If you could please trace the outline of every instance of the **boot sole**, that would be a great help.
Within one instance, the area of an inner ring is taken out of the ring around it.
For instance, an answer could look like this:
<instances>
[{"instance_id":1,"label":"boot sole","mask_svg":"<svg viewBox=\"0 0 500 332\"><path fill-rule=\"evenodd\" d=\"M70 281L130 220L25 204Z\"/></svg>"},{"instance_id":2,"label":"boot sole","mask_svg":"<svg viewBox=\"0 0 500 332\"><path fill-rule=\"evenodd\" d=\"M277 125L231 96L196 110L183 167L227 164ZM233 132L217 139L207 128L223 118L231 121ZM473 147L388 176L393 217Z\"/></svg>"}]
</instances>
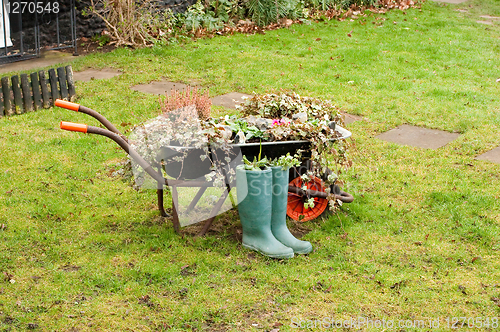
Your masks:
<instances>
[{"instance_id":1,"label":"boot sole","mask_svg":"<svg viewBox=\"0 0 500 332\"><path fill-rule=\"evenodd\" d=\"M257 248L246 244L242 244L243 247L256 251L266 256L273 258L284 258L286 259L295 257L293 252L289 254L268 254L263 252L259 249Z\"/></svg>"},{"instance_id":2,"label":"boot sole","mask_svg":"<svg viewBox=\"0 0 500 332\"><path fill-rule=\"evenodd\" d=\"M296 254L308 254L313 251L312 245L310 248L304 250L298 251L296 251L294 250L295 255Z\"/></svg>"}]
</instances>

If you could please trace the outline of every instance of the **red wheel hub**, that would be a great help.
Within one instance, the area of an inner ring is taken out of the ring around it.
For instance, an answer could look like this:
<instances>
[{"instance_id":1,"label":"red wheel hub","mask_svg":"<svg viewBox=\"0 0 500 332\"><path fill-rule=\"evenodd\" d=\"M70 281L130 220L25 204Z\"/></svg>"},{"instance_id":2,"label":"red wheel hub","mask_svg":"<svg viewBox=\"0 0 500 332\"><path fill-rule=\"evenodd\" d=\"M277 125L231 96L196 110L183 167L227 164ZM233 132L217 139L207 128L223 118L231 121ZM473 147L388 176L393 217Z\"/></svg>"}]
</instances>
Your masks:
<instances>
[{"instance_id":1,"label":"red wheel hub","mask_svg":"<svg viewBox=\"0 0 500 332\"><path fill-rule=\"evenodd\" d=\"M305 208L303 204L307 201L307 197L292 193L288 193L287 211L287 215L294 220L303 222L315 219L323 213L328 205L327 199L323 198L314 197L314 207L310 208ZM304 183L300 176L290 181L289 185L301 188L305 185L309 189L324 192L326 191L320 179L314 176L311 181Z\"/></svg>"}]
</instances>

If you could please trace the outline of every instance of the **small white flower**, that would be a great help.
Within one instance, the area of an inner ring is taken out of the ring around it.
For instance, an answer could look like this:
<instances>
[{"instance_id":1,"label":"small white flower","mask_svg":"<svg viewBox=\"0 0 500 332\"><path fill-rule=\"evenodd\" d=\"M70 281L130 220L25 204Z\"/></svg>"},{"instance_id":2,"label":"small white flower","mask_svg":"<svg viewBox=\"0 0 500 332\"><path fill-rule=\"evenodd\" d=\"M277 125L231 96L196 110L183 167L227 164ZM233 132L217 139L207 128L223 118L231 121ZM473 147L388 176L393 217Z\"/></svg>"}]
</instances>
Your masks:
<instances>
[{"instance_id":1,"label":"small white flower","mask_svg":"<svg viewBox=\"0 0 500 332\"><path fill-rule=\"evenodd\" d=\"M337 174L333 173L329 175L328 176L328 182L334 183L333 182L337 179L338 179L338 178Z\"/></svg>"}]
</instances>

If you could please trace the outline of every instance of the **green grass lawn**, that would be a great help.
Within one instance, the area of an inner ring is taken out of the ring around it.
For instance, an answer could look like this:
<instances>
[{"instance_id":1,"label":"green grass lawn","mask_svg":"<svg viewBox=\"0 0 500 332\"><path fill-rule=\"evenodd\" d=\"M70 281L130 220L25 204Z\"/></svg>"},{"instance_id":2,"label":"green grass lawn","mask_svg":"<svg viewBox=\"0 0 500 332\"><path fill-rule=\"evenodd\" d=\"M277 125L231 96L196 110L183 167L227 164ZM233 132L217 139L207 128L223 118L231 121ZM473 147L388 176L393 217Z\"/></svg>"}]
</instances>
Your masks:
<instances>
[{"instance_id":1,"label":"green grass lawn","mask_svg":"<svg viewBox=\"0 0 500 332\"><path fill-rule=\"evenodd\" d=\"M119 49L107 54L94 54L75 61L73 69L112 67L124 73L112 79L77 83L77 102L101 112L124 131L159 114L158 97L130 90L133 85L167 78L173 81L196 82L209 89L213 96L233 91L262 93L281 88L293 90L301 94L332 100L345 111L366 118L347 127L353 132L352 168L343 174L346 189L356 200L328 218L292 226L314 245L314 253L284 261L272 260L243 248L238 240L238 213L232 210L217 219L213 229L205 238L194 238L190 227L175 235L171 223L158 217L154 190L134 190L129 179L114 175L126 155L117 145L106 138L60 131L57 124L63 120L97 125L94 118L57 108L0 119L0 227L0 310L0 330L94 331L221 330L293 330L291 322L318 319L422 320L439 319L441 331L447 328L446 317L490 317L490 330L497 326L500 302L500 165L473 159L500 144L500 64L500 19L489 25L477 24L480 15L500 16L499 0L472 0L459 6L427 2L420 9L366 15L355 20L321 22L268 32L264 35L232 35L165 47L137 50ZM403 123L461 133L460 138L437 150L425 150L384 142L374 137ZM365 326L360 330L376 330Z\"/></svg>"}]
</instances>

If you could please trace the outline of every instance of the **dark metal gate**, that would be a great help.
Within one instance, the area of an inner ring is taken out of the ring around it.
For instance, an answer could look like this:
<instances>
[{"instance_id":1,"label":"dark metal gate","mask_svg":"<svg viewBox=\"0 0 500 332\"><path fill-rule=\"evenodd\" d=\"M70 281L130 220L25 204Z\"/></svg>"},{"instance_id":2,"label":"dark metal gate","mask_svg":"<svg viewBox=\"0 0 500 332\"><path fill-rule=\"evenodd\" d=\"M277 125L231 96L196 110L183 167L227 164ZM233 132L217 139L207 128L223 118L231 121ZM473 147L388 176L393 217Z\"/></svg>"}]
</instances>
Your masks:
<instances>
[{"instance_id":1,"label":"dark metal gate","mask_svg":"<svg viewBox=\"0 0 500 332\"><path fill-rule=\"evenodd\" d=\"M0 0L0 64L27 59L34 57L39 56L42 49L51 49L74 48L74 52L77 53L76 32L76 19L75 0Z\"/></svg>"}]
</instances>

